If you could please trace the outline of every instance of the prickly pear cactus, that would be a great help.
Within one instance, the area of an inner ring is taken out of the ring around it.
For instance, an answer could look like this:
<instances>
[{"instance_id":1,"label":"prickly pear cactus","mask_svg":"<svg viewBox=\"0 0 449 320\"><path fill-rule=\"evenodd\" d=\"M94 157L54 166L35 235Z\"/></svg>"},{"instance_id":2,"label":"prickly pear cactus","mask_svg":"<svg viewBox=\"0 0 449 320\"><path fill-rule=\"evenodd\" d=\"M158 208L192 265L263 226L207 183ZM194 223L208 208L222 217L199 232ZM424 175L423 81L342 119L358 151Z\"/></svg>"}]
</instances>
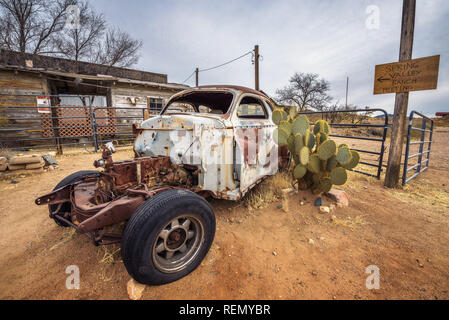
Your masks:
<instances>
[{"instance_id":1,"label":"prickly pear cactus","mask_svg":"<svg viewBox=\"0 0 449 320\"><path fill-rule=\"evenodd\" d=\"M322 120L317 121L311 128L308 118L304 115L298 115L295 107L291 107L290 112L285 112L281 107L273 111L272 118L273 122L278 126L274 132L274 140L280 146L287 146L292 156L294 163L292 174L297 183L300 188L310 188L314 194L318 194L329 191L333 185L343 185L347 180L347 170L352 170L357 166L360 160L360 156L358 152L350 149L347 144L343 144L337 145L334 141L329 138L330 133L330 126L326 121Z\"/></svg>"}]
</instances>

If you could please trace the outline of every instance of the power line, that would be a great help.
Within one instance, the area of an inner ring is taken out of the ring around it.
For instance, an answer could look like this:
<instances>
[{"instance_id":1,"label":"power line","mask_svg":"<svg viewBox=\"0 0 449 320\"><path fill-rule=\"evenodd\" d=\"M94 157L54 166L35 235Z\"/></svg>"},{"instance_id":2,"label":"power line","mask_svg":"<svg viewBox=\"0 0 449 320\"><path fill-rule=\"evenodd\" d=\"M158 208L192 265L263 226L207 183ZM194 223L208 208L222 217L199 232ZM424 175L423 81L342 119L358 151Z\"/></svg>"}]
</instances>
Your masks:
<instances>
[{"instance_id":1,"label":"power line","mask_svg":"<svg viewBox=\"0 0 449 320\"><path fill-rule=\"evenodd\" d=\"M189 80L195 73L195 71L194 71L181 83L183 84Z\"/></svg>"},{"instance_id":2,"label":"power line","mask_svg":"<svg viewBox=\"0 0 449 320\"><path fill-rule=\"evenodd\" d=\"M221 64L216 66L204 69L199 70L199 72L202 72L212 70L223 66L233 62L244 57L249 54L252 54L253 52L253 50L251 50L240 56L236 58Z\"/></svg>"},{"instance_id":3,"label":"power line","mask_svg":"<svg viewBox=\"0 0 449 320\"><path fill-rule=\"evenodd\" d=\"M238 57L221 64L213 67L202 69L198 70L198 72L203 72L213 70L231 63L244 57L250 54L254 54L253 50L251 50ZM195 73L196 72L195 70L181 83L183 84L189 80Z\"/></svg>"}]
</instances>

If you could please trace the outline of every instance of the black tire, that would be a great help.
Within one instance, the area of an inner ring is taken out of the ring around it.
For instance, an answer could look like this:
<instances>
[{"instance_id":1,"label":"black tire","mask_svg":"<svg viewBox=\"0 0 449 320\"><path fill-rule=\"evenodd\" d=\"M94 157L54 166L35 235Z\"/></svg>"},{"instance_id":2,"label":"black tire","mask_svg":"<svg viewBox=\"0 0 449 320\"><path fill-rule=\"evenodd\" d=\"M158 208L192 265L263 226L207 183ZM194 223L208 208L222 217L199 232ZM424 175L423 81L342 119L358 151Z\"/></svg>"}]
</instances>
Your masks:
<instances>
[{"instance_id":1,"label":"black tire","mask_svg":"<svg viewBox=\"0 0 449 320\"><path fill-rule=\"evenodd\" d=\"M80 171L73 173L66 177L62 180L54 187L53 191L68 185L82 180L83 177L88 176L98 176L100 172L93 170L82 170L84 171ZM69 202L65 202L62 206L60 212L59 210L60 213L71 212L71 203ZM56 224L62 227L68 227L69 225L57 219L52 218ZM58 204L52 204L54 205L49 205L49 211L50 213L55 210L58 206Z\"/></svg>"},{"instance_id":2,"label":"black tire","mask_svg":"<svg viewBox=\"0 0 449 320\"><path fill-rule=\"evenodd\" d=\"M194 193L186 190L169 190L158 194L145 202L138 208L125 227L121 243L121 253L124 264L129 274L137 281L143 284L158 285L169 283L177 280L185 276L197 268L209 250L214 238L216 224L214 212L209 204L205 199ZM173 252L169 259L167 255L171 248ZM176 220L178 222L177 227L172 226ZM161 245L165 249L159 253ZM160 236L164 233L165 237ZM187 229L184 228L187 223Z\"/></svg>"}]
</instances>

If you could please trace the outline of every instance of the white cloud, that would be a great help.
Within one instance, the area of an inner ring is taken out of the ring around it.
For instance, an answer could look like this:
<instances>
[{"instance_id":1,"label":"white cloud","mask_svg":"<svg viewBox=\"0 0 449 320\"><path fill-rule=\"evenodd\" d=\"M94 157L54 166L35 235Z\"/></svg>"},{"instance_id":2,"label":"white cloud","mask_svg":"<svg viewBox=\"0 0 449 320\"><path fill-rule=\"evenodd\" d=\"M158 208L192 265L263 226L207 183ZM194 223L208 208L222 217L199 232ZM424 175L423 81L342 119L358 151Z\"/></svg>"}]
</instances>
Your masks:
<instances>
[{"instance_id":1,"label":"white cloud","mask_svg":"<svg viewBox=\"0 0 449 320\"><path fill-rule=\"evenodd\" d=\"M269 94L274 94L276 89L285 86L293 72L315 72L331 82L331 95L337 100L344 101L347 75L350 79L349 102L361 106L369 105L385 108L389 112L393 112L394 94L373 96L374 66L381 63L392 62L398 59L402 6L402 1L377 0L275 1L134 1L126 5L119 1L96 0L91 3L99 10L103 12L111 23L117 24L145 42L141 60L136 68L168 74L169 81L182 82L196 67L205 68L216 65L236 57L253 48L258 43L264 60L260 63L261 88ZM447 59L449 52L449 1L439 0L417 1L414 58L441 53L439 90L411 93L410 104L426 105L429 114L438 110L447 110L447 81L449 74L449 63ZM217 70L200 73L200 84L216 84L220 83L237 84L253 87L254 83L253 66L249 56ZM366 9L371 4L380 8L380 30L370 30L365 27Z\"/></svg>"}]
</instances>

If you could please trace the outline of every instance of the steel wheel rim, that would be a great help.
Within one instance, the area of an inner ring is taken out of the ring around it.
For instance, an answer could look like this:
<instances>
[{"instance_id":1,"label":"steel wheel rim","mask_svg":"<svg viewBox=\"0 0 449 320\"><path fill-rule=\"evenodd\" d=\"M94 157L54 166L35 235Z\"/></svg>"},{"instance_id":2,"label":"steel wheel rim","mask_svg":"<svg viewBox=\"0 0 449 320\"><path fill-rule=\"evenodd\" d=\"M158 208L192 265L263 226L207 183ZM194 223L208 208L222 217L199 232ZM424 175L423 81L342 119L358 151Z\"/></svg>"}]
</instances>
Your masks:
<instances>
[{"instance_id":1,"label":"steel wheel rim","mask_svg":"<svg viewBox=\"0 0 449 320\"><path fill-rule=\"evenodd\" d=\"M197 256L204 241L204 227L202 222L196 217L188 215L180 216L173 219L160 230L153 245L152 256L153 263L158 270L164 273L171 273L178 272L188 266Z\"/></svg>"}]
</instances>

